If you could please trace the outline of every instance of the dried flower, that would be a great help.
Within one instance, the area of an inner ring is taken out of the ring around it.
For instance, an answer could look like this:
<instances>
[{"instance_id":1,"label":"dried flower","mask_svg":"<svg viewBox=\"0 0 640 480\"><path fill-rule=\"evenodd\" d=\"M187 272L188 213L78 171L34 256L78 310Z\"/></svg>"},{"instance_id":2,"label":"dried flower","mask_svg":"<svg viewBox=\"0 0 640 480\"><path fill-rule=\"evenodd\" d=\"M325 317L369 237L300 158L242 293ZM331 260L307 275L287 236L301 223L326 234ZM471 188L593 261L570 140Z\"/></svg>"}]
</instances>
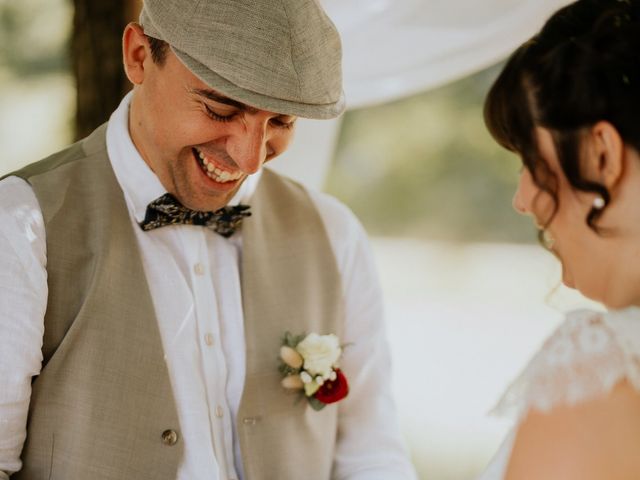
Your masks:
<instances>
[{"instance_id":1,"label":"dried flower","mask_svg":"<svg viewBox=\"0 0 640 480\"><path fill-rule=\"evenodd\" d=\"M304 384L302 380L299 375L288 375L282 379L281 383L284 388L292 390L300 390L304 388Z\"/></svg>"},{"instance_id":2,"label":"dried flower","mask_svg":"<svg viewBox=\"0 0 640 480\"><path fill-rule=\"evenodd\" d=\"M280 356L284 363L292 368L297 369L301 368L303 364L304 360L302 356L294 349L286 345L283 345L280 350Z\"/></svg>"}]
</instances>

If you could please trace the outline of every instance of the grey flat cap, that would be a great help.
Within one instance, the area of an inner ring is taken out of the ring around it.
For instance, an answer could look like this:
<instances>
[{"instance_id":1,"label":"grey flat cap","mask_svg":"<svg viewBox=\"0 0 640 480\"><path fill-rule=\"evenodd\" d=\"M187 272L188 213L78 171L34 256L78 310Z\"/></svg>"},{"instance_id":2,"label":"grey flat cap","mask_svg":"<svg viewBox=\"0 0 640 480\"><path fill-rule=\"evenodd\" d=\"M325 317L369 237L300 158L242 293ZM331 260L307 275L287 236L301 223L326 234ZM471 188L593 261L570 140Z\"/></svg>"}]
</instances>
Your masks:
<instances>
[{"instance_id":1,"label":"grey flat cap","mask_svg":"<svg viewBox=\"0 0 640 480\"><path fill-rule=\"evenodd\" d=\"M185 66L211 88L233 99L261 109L278 113L318 119L334 118L344 111L345 103L342 85L340 37L335 27L316 0L145 0L139 20L147 35L166 41Z\"/></svg>"}]
</instances>

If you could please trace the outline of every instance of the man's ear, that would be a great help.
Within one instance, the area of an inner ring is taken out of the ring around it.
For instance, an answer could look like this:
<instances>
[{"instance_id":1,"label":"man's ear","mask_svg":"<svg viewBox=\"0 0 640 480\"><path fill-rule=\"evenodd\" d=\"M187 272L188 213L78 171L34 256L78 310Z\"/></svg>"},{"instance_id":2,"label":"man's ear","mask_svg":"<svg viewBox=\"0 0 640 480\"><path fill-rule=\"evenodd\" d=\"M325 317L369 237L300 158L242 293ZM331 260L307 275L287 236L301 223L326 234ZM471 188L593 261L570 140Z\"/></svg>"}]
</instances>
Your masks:
<instances>
[{"instance_id":1,"label":"man's ear","mask_svg":"<svg viewBox=\"0 0 640 480\"><path fill-rule=\"evenodd\" d=\"M588 139L583 162L584 176L590 180L595 181L601 184L609 190L616 186L622 177L624 170L624 163L626 152L625 144L616 128L610 123L606 121L600 121L591 128L588 134Z\"/></svg>"},{"instance_id":2,"label":"man's ear","mask_svg":"<svg viewBox=\"0 0 640 480\"><path fill-rule=\"evenodd\" d=\"M123 52L123 60L125 72L129 80L135 85L141 84L144 79L144 67L145 61L150 54L149 44L142 28L139 24L131 22L124 29L122 46Z\"/></svg>"}]
</instances>

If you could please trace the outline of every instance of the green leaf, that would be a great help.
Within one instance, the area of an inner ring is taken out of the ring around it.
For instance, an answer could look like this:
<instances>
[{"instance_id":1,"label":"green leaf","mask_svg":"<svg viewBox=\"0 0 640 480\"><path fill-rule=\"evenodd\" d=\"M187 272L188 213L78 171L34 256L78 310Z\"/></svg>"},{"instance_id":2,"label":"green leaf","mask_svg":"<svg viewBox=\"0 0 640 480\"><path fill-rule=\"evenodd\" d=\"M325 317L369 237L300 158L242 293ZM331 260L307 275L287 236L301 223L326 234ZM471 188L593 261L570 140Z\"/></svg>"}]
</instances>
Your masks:
<instances>
[{"instance_id":1,"label":"green leaf","mask_svg":"<svg viewBox=\"0 0 640 480\"><path fill-rule=\"evenodd\" d=\"M307 336L306 334L294 335L290 332L286 331L284 335L283 341L283 345L285 345L295 349L298 344Z\"/></svg>"},{"instance_id":2,"label":"green leaf","mask_svg":"<svg viewBox=\"0 0 640 480\"><path fill-rule=\"evenodd\" d=\"M294 348L301 342L305 339L307 335L306 333L302 333L302 334L295 336L294 341Z\"/></svg>"},{"instance_id":3,"label":"green leaf","mask_svg":"<svg viewBox=\"0 0 640 480\"><path fill-rule=\"evenodd\" d=\"M283 362L281 362L278 368L279 372L284 376L286 376L294 374L299 374L301 369L297 369L290 366Z\"/></svg>"},{"instance_id":4,"label":"green leaf","mask_svg":"<svg viewBox=\"0 0 640 480\"><path fill-rule=\"evenodd\" d=\"M326 404L318 400L317 398L313 397L308 397L308 399L309 403L314 410L319 411L326 407Z\"/></svg>"}]
</instances>

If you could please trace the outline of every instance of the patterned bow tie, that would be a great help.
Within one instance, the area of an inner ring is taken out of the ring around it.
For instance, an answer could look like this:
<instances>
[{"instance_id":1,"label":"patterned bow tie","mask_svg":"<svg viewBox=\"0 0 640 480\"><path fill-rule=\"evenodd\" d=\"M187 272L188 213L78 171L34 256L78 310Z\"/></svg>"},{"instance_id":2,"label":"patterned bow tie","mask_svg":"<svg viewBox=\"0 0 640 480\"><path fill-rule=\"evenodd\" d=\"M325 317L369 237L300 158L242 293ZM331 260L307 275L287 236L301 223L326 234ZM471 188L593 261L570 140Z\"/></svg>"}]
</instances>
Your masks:
<instances>
[{"instance_id":1,"label":"patterned bow tie","mask_svg":"<svg viewBox=\"0 0 640 480\"><path fill-rule=\"evenodd\" d=\"M184 207L172 194L168 193L149 203L146 211L145 218L140 224L142 230L147 231L169 225L177 224L198 225L207 227L226 238L230 237L240 225L244 217L252 216L247 205L226 206L213 212L205 212L192 210Z\"/></svg>"}]
</instances>

